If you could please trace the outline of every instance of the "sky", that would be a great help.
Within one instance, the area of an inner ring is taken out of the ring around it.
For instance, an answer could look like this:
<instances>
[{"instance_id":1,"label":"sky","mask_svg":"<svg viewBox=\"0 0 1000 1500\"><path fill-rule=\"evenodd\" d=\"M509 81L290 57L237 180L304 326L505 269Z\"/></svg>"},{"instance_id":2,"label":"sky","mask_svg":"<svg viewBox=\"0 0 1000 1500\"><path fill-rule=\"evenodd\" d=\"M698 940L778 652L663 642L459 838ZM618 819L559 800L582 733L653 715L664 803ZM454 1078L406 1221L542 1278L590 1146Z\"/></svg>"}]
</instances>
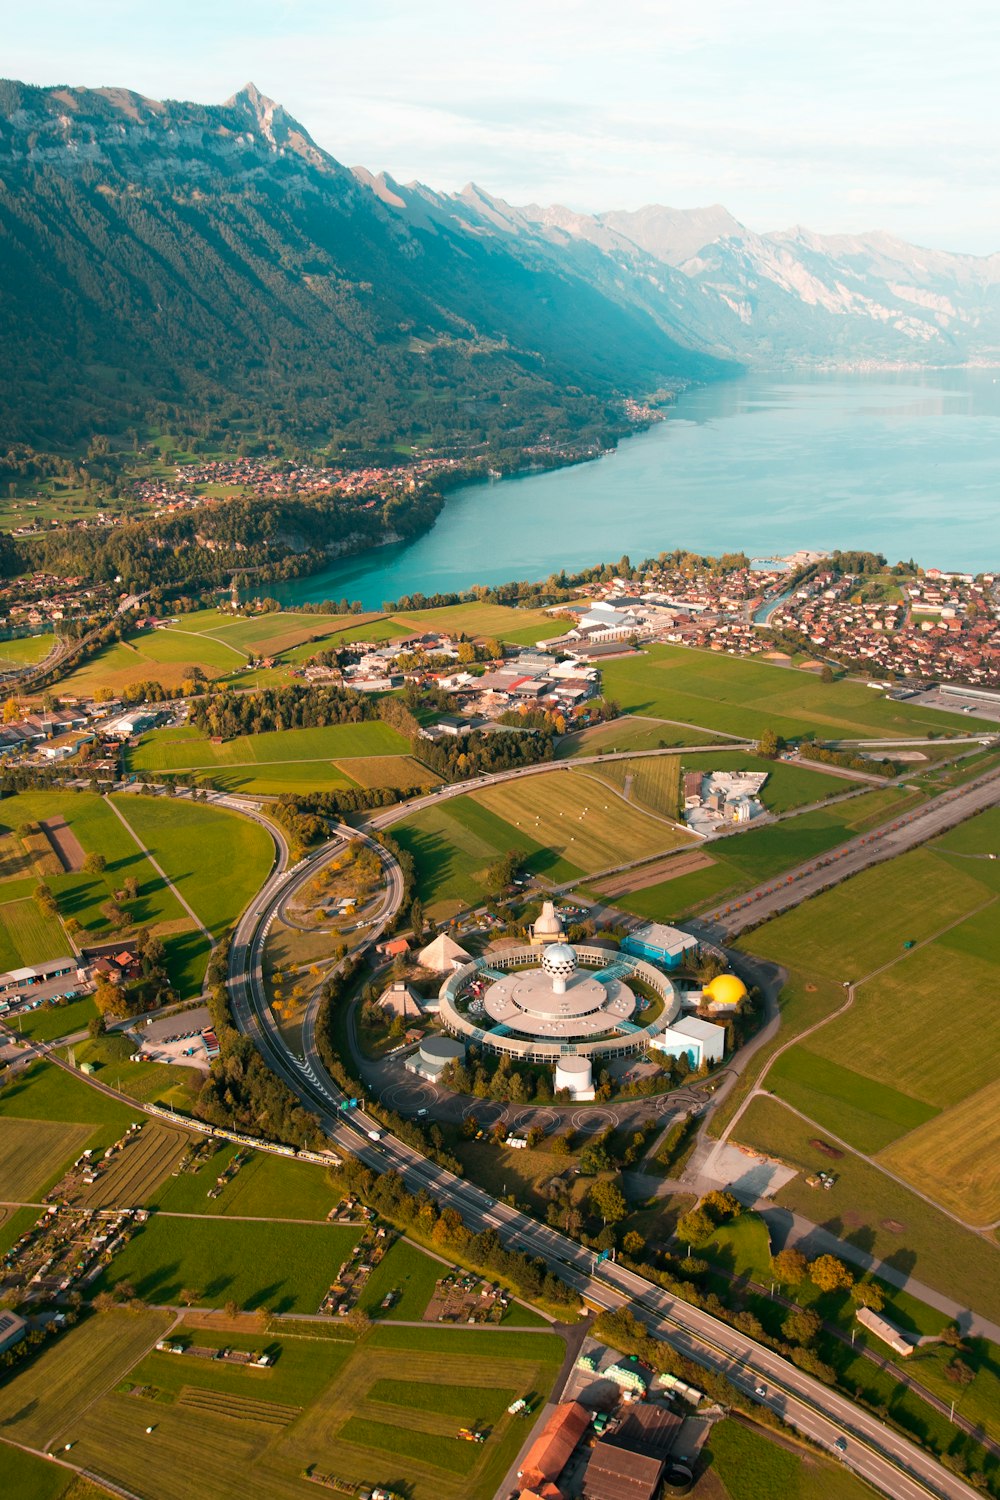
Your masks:
<instances>
[{"instance_id":1,"label":"sky","mask_svg":"<svg viewBox=\"0 0 1000 1500\"><path fill-rule=\"evenodd\" d=\"M663 203L684 209L719 202L760 232L802 224L823 233L884 229L919 244L980 254L1000 251L1000 6L978 0L667 0L281 0L34 0L28 5L1 0L3 74L37 84L123 85L150 96L220 102L249 80L282 104L340 161L452 191L471 180L511 202L561 203L582 212Z\"/></svg>"}]
</instances>

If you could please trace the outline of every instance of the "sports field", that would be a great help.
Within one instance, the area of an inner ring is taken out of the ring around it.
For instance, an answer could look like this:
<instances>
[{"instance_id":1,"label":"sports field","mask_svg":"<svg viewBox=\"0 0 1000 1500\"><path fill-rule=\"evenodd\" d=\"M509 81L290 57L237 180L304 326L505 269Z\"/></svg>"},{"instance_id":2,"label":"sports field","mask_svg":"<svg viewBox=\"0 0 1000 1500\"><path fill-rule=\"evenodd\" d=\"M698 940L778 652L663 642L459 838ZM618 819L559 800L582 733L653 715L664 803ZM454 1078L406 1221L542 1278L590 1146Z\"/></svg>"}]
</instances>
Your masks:
<instances>
[{"instance_id":1,"label":"sports field","mask_svg":"<svg viewBox=\"0 0 1000 1500\"><path fill-rule=\"evenodd\" d=\"M968 721L962 715L944 713L886 699L861 683L844 680L824 685L814 674L681 646L655 645L636 657L604 662L601 672L604 695L619 702L625 711L683 721L706 728L757 739L768 728L789 739L808 735L818 738L881 738L891 734L917 736L954 730L968 732Z\"/></svg>"},{"instance_id":2,"label":"sports field","mask_svg":"<svg viewBox=\"0 0 1000 1500\"><path fill-rule=\"evenodd\" d=\"M0 640L0 671L5 671L10 668L36 664L44 659L53 649L56 643L56 636L51 632L43 634Z\"/></svg>"},{"instance_id":3,"label":"sports field","mask_svg":"<svg viewBox=\"0 0 1000 1500\"><path fill-rule=\"evenodd\" d=\"M528 869L558 883L582 877L589 871L605 868L625 860L689 844L686 834L628 804L598 780L581 773L553 772L499 784L419 811L395 826L393 836L412 853L417 865L418 880L424 904L442 914L487 897L485 877L492 862L511 849L525 850Z\"/></svg>"},{"instance_id":4,"label":"sports field","mask_svg":"<svg viewBox=\"0 0 1000 1500\"><path fill-rule=\"evenodd\" d=\"M403 1487L410 1500L491 1500L529 1429L505 1410L516 1394L547 1398L564 1351L563 1341L547 1334L483 1335L460 1328L428 1331L434 1343L419 1329L380 1327L359 1344L308 1335L308 1325L298 1324L295 1337L249 1331L220 1335L199 1326L180 1330L181 1339L269 1351L274 1361L267 1369L242 1368L132 1348L130 1367L102 1370L96 1399L83 1424L73 1408L68 1423L53 1422L52 1441L74 1440L76 1461L151 1500L231 1500L303 1500L317 1491L305 1473L334 1476L347 1483ZM457 1429L481 1425L489 1435L482 1445L463 1442ZM54 1415L45 1401L43 1410L35 1425L42 1426Z\"/></svg>"}]
</instances>

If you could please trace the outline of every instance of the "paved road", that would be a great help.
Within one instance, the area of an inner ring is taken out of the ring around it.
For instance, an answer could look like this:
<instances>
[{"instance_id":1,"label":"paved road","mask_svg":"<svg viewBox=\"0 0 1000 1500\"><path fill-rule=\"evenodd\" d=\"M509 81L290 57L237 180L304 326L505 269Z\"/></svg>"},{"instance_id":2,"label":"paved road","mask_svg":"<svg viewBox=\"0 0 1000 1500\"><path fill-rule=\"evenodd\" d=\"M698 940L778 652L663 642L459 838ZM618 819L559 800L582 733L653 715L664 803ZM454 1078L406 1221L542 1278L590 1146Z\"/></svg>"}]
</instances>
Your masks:
<instances>
[{"instance_id":1,"label":"paved road","mask_svg":"<svg viewBox=\"0 0 1000 1500\"><path fill-rule=\"evenodd\" d=\"M385 1132L379 1123L361 1111L346 1115L338 1108L343 1099L323 1068L315 1046L315 1007L304 1029L304 1055L298 1058L286 1045L267 1006L262 979L261 952L266 931L286 893L287 882L305 880L339 848L339 840L323 848L287 876L275 874L241 921L231 949L230 988L236 1022L256 1043L269 1063L319 1118L333 1142L378 1171L397 1170L412 1193L426 1188L440 1203L456 1207L472 1230L495 1228L507 1242L541 1257L597 1308L628 1305L652 1327L701 1364L722 1371L748 1391L763 1383L767 1388L766 1402L820 1445L832 1450L839 1439L847 1442L844 1463L895 1500L926 1500L928 1493L957 1500L975 1493L917 1448L841 1396L721 1322L660 1290L636 1274L611 1263L595 1269L593 1254L559 1232L496 1200L475 1184L454 1176ZM390 883L386 909L399 899L396 886Z\"/></svg>"}]
</instances>

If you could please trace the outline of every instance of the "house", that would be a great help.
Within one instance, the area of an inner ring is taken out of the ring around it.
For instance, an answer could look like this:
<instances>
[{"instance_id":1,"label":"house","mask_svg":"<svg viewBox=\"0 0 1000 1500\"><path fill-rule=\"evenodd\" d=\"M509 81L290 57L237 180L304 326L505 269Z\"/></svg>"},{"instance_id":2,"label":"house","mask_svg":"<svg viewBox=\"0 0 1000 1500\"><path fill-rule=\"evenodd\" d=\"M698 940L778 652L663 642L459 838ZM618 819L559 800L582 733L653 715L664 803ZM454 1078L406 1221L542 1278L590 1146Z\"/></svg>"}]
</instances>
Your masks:
<instances>
[{"instance_id":1,"label":"house","mask_svg":"<svg viewBox=\"0 0 1000 1500\"><path fill-rule=\"evenodd\" d=\"M386 960L407 955L410 950L410 945L407 939L402 937L397 937L378 944L375 951Z\"/></svg>"}]
</instances>

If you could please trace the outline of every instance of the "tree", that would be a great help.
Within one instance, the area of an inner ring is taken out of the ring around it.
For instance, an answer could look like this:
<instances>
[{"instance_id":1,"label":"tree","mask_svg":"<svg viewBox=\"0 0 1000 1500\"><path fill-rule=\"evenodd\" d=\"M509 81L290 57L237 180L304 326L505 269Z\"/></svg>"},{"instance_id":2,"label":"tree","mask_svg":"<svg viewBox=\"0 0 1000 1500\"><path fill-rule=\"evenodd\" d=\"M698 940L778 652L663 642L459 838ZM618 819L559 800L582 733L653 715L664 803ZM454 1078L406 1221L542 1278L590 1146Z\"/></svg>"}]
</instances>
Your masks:
<instances>
[{"instance_id":1,"label":"tree","mask_svg":"<svg viewBox=\"0 0 1000 1500\"><path fill-rule=\"evenodd\" d=\"M423 937L424 929L424 920L422 903L419 898L415 898L410 909L410 918L415 942L420 943Z\"/></svg>"},{"instance_id":2,"label":"tree","mask_svg":"<svg viewBox=\"0 0 1000 1500\"><path fill-rule=\"evenodd\" d=\"M854 1276L842 1262L832 1255L824 1255L819 1257L810 1264L809 1270L810 1280L823 1292L848 1291L854 1286Z\"/></svg>"},{"instance_id":3,"label":"tree","mask_svg":"<svg viewBox=\"0 0 1000 1500\"><path fill-rule=\"evenodd\" d=\"M88 1022L88 1034L92 1039L96 1039L105 1033L107 1028L106 1024L105 1013L100 1010L97 1015L90 1018Z\"/></svg>"},{"instance_id":4,"label":"tree","mask_svg":"<svg viewBox=\"0 0 1000 1500\"><path fill-rule=\"evenodd\" d=\"M107 861L105 856L98 852L91 852L86 857L83 864L84 871L89 874L102 874L106 868Z\"/></svg>"},{"instance_id":5,"label":"tree","mask_svg":"<svg viewBox=\"0 0 1000 1500\"><path fill-rule=\"evenodd\" d=\"M682 1216L678 1221L676 1231L677 1239L690 1244L701 1244L712 1236L716 1227L712 1219L700 1208L694 1208Z\"/></svg>"},{"instance_id":6,"label":"tree","mask_svg":"<svg viewBox=\"0 0 1000 1500\"><path fill-rule=\"evenodd\" d=\"M98 1011L102 1016L124 1017L128 1012L128 1000L123 986L116 985L102 975L98 979L93 999Z\"/></svg>"},{"instance_id":7,"label":"tree","mask_svg":"<svg viewBox=\"0 0 1000 1500\"><path fill-rule=\"evenodd\" d=\"M619 1223L628 1214L628 1206L620 1187L612 1179L598 1179L590 1189L589 1199L592 1210L609 1224Z\"/></svg>"},{"instance_id":8,"label":"tree","mask_svg":"<svg viewBox=\"0 0 1000 1500\"><path fill-rule=\"evenodd\" d=\"M716 1222L720 1222L737 1217L742 1213L742 1206L733 1194L718 1190L713 1190L704 1196L699 1206L713 1218Z\"/></svg>"},{"instance_id":9,"label":"tree","mask_svg":"<svg viewBox=\"0 0 1000 1500\"><path fill-rule=\"evenodd\" d=\"M885 1303L885 1298L882 1290L876 1283L868 1282L856 1282L851 1290L851 1298L856 1307L865 1307L877 1313L882 1311Z\"/></svg>"},{"instance_id":10,"label":"tree","mask_svg":"<svg viewBox=\"0 0 1000 1500\"><path fill-rule=\"evenodd\" d=\"M782 1321L782 1332L789 1341L802 1345L808 1345L816 1338L822 1327L822 1319L813 1309L793 1308Z\"/></svg>"},{"instance_id":11,"label":"tree","mask_svg":"<svg viewBox=\"0 0 1000 1500\"><path fill-rule=\"evenodd\" d=\"M198 1303L201 1299L201 1294L200 1290L194 1288L186 1287L181 1290L179 1296L180 1302L186 1307L190 1307Z\"/></svg>"},{"instance_id":12,"label":"tree","mask_svg":"<svg viewBox=\"0 0 1000 1500\"><path fill-rule=\"evenodd\" d=\"M757 752L761 757L772 759L776 758L779 750L779 739L775 731L771 729L767 729L762 732L757 744Z\"/></svg>"},{"instance_id":13,"label":"tree","mask_svg":"<svg viewBox=\"0 0 1000 1500\"><path fill-rule=\"evenodd\" d=\"M777 1280L786 1285L797 1285L804 1280L808 1272L808 1262L806 1256L800 1251L794 1248L787 1248L772 1256L772 1270Z\"/></svg>"},{"instance_id":14,"label":"tree","mask_svg":"<svg viewBox=\"0 0 1000 1500\"><path fill-rule=\"evenodd\" d=\"M820 680L825 684L832 684L834 681L834 673L832 667L827 663L822 668L820 675Z\"/></svg>"},{"instance_id":15,"label":"tree","mask_svg":"<svg viewBox=\"0 0 1000 1500\"><path fill-rule=\"evenodd\" d=\"M224 1305L224 1310L227 1318L234 1319L238 1316L241 1310L238 1302L234 1299L228 1299Z\"/></svg>"},{"instance_id":16,"label":"tree","mask_svg":"<svg viewBox=\"0 0 1000 1500\"><path fill-rule=\"evenodd\" d=\"M361 1306L356 1306L348 1312L345 1321L347 1326L357 1339L363 1336L371 1329L372 1320L366 1311Z\"/></svg>"},{"instance_id":17,"label":"tree","mask_svg":"<svg viewBox=\"0 0 1000 1500\"><path fill-rule=\"evenodd\" d=\"M642 1235L635 1230L629 1230L625 1235L622 1242L622 1248L631 1257L638 1258L645 1252L646 1243Z\"/></svg>"},{"instance_id":18,"label":"tree","mask_svg":"<svg viewBox=\"0 0 1000 1500\"><path fill-rule=\"evenodd\" d=\"M125 899L131 901L136 899L138 895L138 881L134 875L127 875L122 882L122 891Z\"/></svg>"}]
</instances>

